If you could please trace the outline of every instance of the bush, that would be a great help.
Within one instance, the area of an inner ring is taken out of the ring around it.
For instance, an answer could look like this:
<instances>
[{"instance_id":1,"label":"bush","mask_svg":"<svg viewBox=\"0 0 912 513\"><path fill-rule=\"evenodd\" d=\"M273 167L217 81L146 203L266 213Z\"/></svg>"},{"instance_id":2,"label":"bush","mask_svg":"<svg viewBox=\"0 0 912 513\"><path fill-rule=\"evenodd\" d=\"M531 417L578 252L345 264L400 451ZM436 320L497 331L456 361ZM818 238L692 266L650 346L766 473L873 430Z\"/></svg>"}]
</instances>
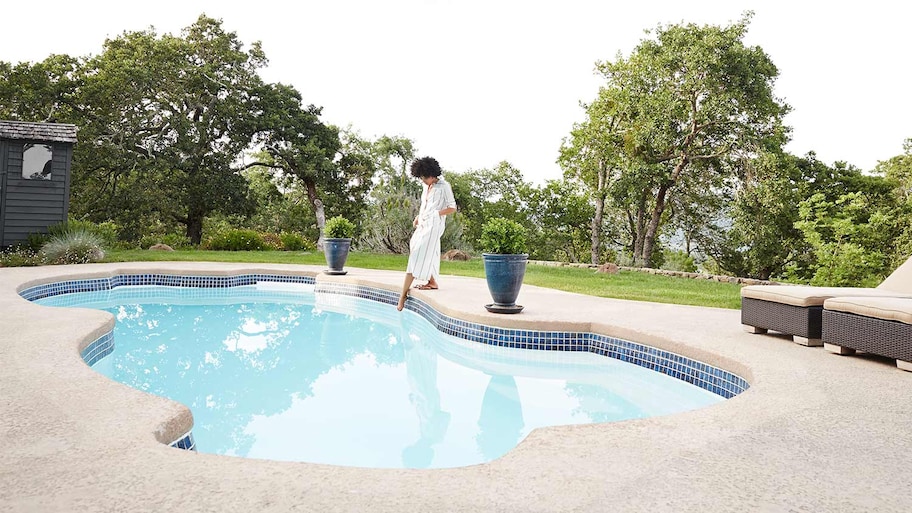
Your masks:
<instances>
[{"instance_id":1,"label":"bush","mask_svg":"<svg viewBox=\"0 0 912 513\"><path fill-rule=\"evenodd\" d=\"M20 249L30 250L34 253L39 252L42 246L50 240L51 236L46 233L30 233L27 238L27 242L23 243Z\"/></svg>"},{"instance_id":2,"label":"bush","mask_svg":"<svg viewBox=\"0 0 912 513\"><path fill-rule=\"evenodd\" d=\"M486 253L505 254L522 254L526 253L527 244L526 237L526 231L523 226L516 222L505 218L494 218L484 223L479 241L479 245L482 251Z\"/></svg>"},{"instance_id":3,"label":"bush","mask_svg":"<svg viewBox=\"0 0 912 513\"><path fill-rule=\"evenodd\" d=\"M261 233L260 235L264 241L265 249L275 251L283 250L283 246L281 238L279 234L273 233Z\"/></svg>"},{"instance_id":4,"label":"bush","mask_svg":"<svg viewBox=\"0 0 912 513\"><path fill-rule=\"evenodd\" d=\"M43 264L43 258L39 253L27 246L15 248L9 248L0 252L0 267L38 266Z\"/></svg>"},{"instance_id":5,"label":"bush","mask_svg":"<svg viewBox=\"0 0 912 513\"><path fill-rule=\"evenodd\" d=\"M104 246L109 247L115 246L118 242L119 227L116 223L109 221L98 223L83 220L69 219L68 221L54 225L48 228L48 233L49 239L55 236L64 236L68 233L73 233L81 231L92 233L100 238Z\"/></svg>"},{"instance_id":6,"label":"bush","mask_svg":"<svg viewBox=\"0 0 912 513\"><path fill-rule=\"evenodd\" d=\"M341 216L336 216L326 221L324 228L324 234L325 238L349 238L353 237L355 228L354 224L347 219Z\"/></svg>"},{"instance_id":7,"label":"bush","mask_svg":"<svg viewBox=\"0 0 912 513\"><path fill-rule=\"evenodd\" d=\"M302 235L292 232L283 232L278 235L281 239L282 247L287 251L311 251L315 250L315 245L306 239Z\"/></svg>"},{"instance_id":8,"label":"bush","mask_svg":"<svg viewBox=\"0 0 912 513\"><path fill-rule=\"evenodd\" d=\"M102 238L96 234L81 228L77 228L54 235L42 246L41 254L45 262L51 264L76 264L94 262L104 258L104 252L102 248L103 242Z\"/></svg>"},{"instance_id":9,"label":"bush","mask_svg":"<svg viewBox=\"0 0 912 513\"><path fill-rule=\"evenodd\" d=\"M167 233L165 234L147 234L142 236L139 244L141 248L146 249L156 244L165 244L169 246L173 249L187 249L193 246L191 241L186 235L175 233Z\"/></svg>"},{"instance_id":10,"label":"bush","mask_svg":"<svg viewBox=\"0 0 912 513\"><path fill-rule=\"evenodd\" d=\"M233 229L221 233L209 239L205 245L205 249L220 251L257 251L266 249L266 245L261 235L253 230L237 229Z\"/></svg>"},{"instance_id":11,"label":"bush","mask_svg":"<svg viewBox=\"0 0 912 513\"><path fill-rule=\"evenodd\" d=\"M696 272L697 266L692 256L683 251L666 249L662 251L664 256L661 269L685 272Z\"/></svg>"}]
</instances>

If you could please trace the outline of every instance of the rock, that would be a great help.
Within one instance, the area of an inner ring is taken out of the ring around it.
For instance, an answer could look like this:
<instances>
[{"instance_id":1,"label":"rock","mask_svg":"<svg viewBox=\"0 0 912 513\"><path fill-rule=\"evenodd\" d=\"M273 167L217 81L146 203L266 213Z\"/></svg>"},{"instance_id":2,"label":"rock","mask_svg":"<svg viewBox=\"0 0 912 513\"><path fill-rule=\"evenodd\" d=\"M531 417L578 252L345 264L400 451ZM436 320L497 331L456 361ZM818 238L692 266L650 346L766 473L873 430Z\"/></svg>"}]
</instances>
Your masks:
<instances>
[{"instance_id":1,"label":"rock","mask_svg":"<svg viewBox=\"0 0 912 513\"><path fill-rule=\"evenodd\" d=\"M466 253L460 250L455 249L451 249L444 253L442 259L446 261L466 261L470 260L470 256Z\"/></svg>"},{"instance_id":2,"label":"rock","mask_svg":"<svg viewBox=\"0 0 912 513\"><path fill-rule=\"evenodd\" d=\"M619 271L619 266L611 262L600 265L596 270L596 272L600 273L617 274Z\"/></svg>"},{"instance_id":3,"label":"rock","mask_svg":"<svg viewBox=\"0 0 912 513\"><path fill-rule=\"evenodd\" d=\"M175 250L166 244L160 243L159 243L154 245L153 245L148 248L150 250L169 251L173 251Z\"/></svg>"}]
</instances>

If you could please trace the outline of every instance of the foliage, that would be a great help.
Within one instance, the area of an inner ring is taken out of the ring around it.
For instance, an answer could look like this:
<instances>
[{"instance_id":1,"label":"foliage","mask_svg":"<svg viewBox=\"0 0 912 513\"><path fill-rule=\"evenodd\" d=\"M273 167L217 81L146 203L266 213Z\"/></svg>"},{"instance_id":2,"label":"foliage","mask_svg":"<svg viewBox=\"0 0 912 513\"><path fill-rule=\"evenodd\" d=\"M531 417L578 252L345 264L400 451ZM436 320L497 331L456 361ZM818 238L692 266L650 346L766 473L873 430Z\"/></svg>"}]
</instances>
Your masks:
<instances>
[{"instance_id":1,"label":"foliage","mask_svg":"<svg viewBox=\"0 0 912 513\"><path fill-rule=\"evenodd\" d=\"M601 98L608 93L604 89L600 92L600 99L586 106L587 119L583 122L575 124L569 138L565 138L562 144L558 161L563 169L565 179L576 181L584 185L594 205L589 226L590 231L589 250L590 263L597 264L600 260L605 243L602 238L606 205L611 180L617 179L624 164L623 143L619 117L613 115L613 101Z\"/></svg>"},{"instance_id":2,"label":"foliage","mask_svg":"<svg viewBox=\"0 0 912 513\"><path fill-rule=\"evenodd\" d=\"M284 250L282 243L281 237L276 233L266 232L268 233L259 233L264 245L264 250L268 250L277 251Z\"/></svg>"},{"instance_id":3,"label":"foliage","mask_svg":"<svg viewBox=\"0 0 912 513\"><path fill-rule=\"evenodd\" d=\"M602 62L596 65L607 81L597 97L600 126L606 118L615 129L604 131L605 144L612 145L611 162L619 166L619 172L612 177L607 192L614 207L625 210L633 238L631 251L639 264L646 263L653 252L667 208L677 194L705 195L714 193L732 173L733 161L753 154L764 148L778 148L785 141L781 118L789 110L773 96L773 83L779 72L761 48L745 46L743 42L749 19L749 14L729 27L686 25L659 26L653 39L643 40L627 59L620 57L614 62Z\"/></svg>"},{"instance_id":4,"label":"foliage","mask_svg":"<svg viewBox=\"0 0 912 513\"><path fill-rule=\"evenodd\" d=\"M373 144L371 150L374 165L382 182L401 185L412 181L408 169L411 163L418 155L413 141L402 136L383 136L378 138Z\"/></svg>"},{"instance_id":5,"label":"foliage","mask_svg":"<svg viewBox=\"0 0 912 513\"><path fill-rule=\"evenodd\" d=\"M906 220L904 229L895 242L891 267L897 267L907 260L912 253L912 222L908 222L912 217L912 165L912 137L903 142L903 154L896 156L884 161L879 162L874 171L875 175L884 177L885 182L893 186L893 195L903 211Z\"/></svg>"},{"instance_id":6,"label":"foliage","mask_svg":"<svg viewBox=\"0 0 912 513\"><path fill-rule=\"evenodd\" d=\"M34 63L19 63L14 66L0 61L0 119L27 121L55 121L66 122L71 120L78 105L76 93L81 82L80 72L81 64L78 59L65 55L51 55L42 62Z\"/></svg>"},{"instance_id":7,"label":"foliage","mask_svg":"<svg viewBox=\"0 0 912 513\"><path fill-rule=\"evenodd\" d=\"M81 228L74 228L52 235L48 241L43 245L40 252L45 262L51 264L78 264L98 261L104 258L103 239L94 233Z\"/></svg>"},{"instance_id":8,"label":"foliage","mask_svg":"<svg viewBox=\"0 0 912 513\"><path fill-rule=\"evenodd\" d=\"M732 196L716 215L709 216L704 228L694 234L694 239L702 252L710 257L721 267L720 272L743 277L751 277L765 280L780 274L787 264L804 251L798 249L807 246L794 224L798 219L797 204L804 198L815 177L825 165L813 159L813 154L807 160L785 155L781 156L767 153L740 163L738 167L739 178L732 188Z\"/></svg>"},{"instance_id":9,"label":"foliage","mask_svg":"<svg viewBox=\"0 0 912 513\"><path fill-rule=\"evenodd\" d=\"M150 233L142 236L139 241L139 247L145 249L157 244L165 244L174 249L188 249L193 246L189 238L185 235L181 233Z\"/></svg>"},{"instance_id":10,"label":"foliage","mask_svg":"<svg viewBox=\"0 0 912 513\"><path fill-rule=\"evenodd\" d=\"M795 224L812 248L813 255L816 259L816 269L810 281L812 285L837 286L872 286L880 282L890 269L889 252L885 252L884 248L890 248L898 228L895 224L896 217L893 212L881 209L874 209L869 199L861 191L842 195L834 202L829 202L823 193L816 193L799 205L800 220Z\"/></svg>"},{"instance_id":11,"label":"foliage","mask_svg":"<svg viewBox=\"0 0 912 513\"><path fill-rule=\"evenodd\" d=\"M409 250L409 242L414 229L413 222L418 213L420 204L420 191L410 183L388 182L381 182L375 186L368 205L364 223L364 228L359 239L359 246L369 251L399 254L407 254Z\"/></svg>"},{"instance_id":12,"label":"foliage","mask_svg":"<svg viewBox=\"0 0 912 513\"><path fill-rule=\"evenodd\" d=\"M290 251L312 251L315 249L315 245L310 241L306 239L300 234L291 232L281 232L279 235L283 250Z\"/></svg>"},{"instance_id":13,"label":"foliage","mask_svg":"<svg viewBox=\"0 0 912 513\"><path fill-rule=\"evenodd\" d=\"M351 238L354 236L355 226L351 221L341 216L336 216L326 221L324 229L325 237L328 238Z\"/></svg>"},{"instance_id":14,"label":"foliage","mask_svg":"<svg viewBox=\"0 0 912 513\"><path fill-rule=\"evenodd\" d=\"M663 263L661 266L662 269L685 272L697 272L697 267L694 258L683 251L666 249L662 252L663 256Z\"/></svg>"},{"instance_id":15,"label":"foliage","mask_svg":"<svg viewBox=\"0 0 912 513\"><path fill-rule=\"evenodd\" d=\"M257 251L267 249L267 246L262 236L256 231L245 229L232 229L218 234L207 240L204 245L206 249L221 251Z\"/></svg>"},{"instance_id":16,"label":"foliage","mask_svg":"<svg viewBox=\"0 0 912 513\"><path fill-rule=\"evenodd\" d=\"M27 246L11 247L0 251L0 267L9 267L36 266L44 264L43 256L37 251Z\"/></svg>"},{"instance_id":17,"label":"foliage","mask_svg":"<svg viewBox=\"0 0 912 513\"><path fill-rule=\"evenodd\" d=\"M447 179L451 185L464 222L464 236L467 241L477 241L481 236L482 226L486 220L498 217L509 219L524 225L530 232L534 230L527 206L532 186L523 180L521 172L505 160L492 169L473 170L463 173L447 173Z\"/></svg>"},{"instance_id":18,"label":"foliage","mask_svg":"<svg viewBox=\"0 0 912 513\"><path fill-rule=\"evenodd\" d=\"M471 251L471 247L466 241L465 237L464 218L460 212L449 215L441 238L441 251L444 252L455 249L467 252Z\"/></svg>"},{"instance_id":19,"label":"foliage","mask_svg":"<svg viewBox=\"0 0 912 513\"><path fill-rule=\"evenodd\" d=\"M300 92L289 86L278 84L264 87L263 94L269 100L264 102L266 112L264 116L268 122L262 125L254 140L264 148L256 164L279 170L288 189L295 188L301 192L313 214L317 231L322 229L327 207L330 213L350 215L357 214L350 206L361 202L370 185L373 172L373 167L363 165L364 161L347 147L343 150L338 128L325 125L319 120L321 109L312 105L303 106Z\"/></svg>"},{"instance_id":20,"label":"foliage","mask_svg":"<svg viewBox=\"0 0 912 513\"><path fill-rule=\"evenodd\" d=\"M479 241L479 246L483 252L497 254L522 254L526 253L527 243L526 229L520 224L514 221L501 217L491 219L482 226L482 232Z\"/></svg>"},{"instance_id":21,"label":"foliage","mask_svg":"<svg viewBox=\"0 0 912 513\"><path fill-rule=\"evenodd\" d=\"M275 172L266 167L256 166L242 172L248 182L248 200L254 207L252 212L243 220L238 220L245 227L262 232L292 232L305 234L308 239L316 240L319 236L315 215L306 194L297 180L290 179L280 172ZM206 223L204 223L204 233L208 233ZM258 160L263 157L255 156Z\"/></svg>"},{"instance_id":22,"label":"foliage","mask_svg":"<svg viewBox=\"0 0 912 513\"><path fill-rule=\"evenodd\" d=\"M591 225L593 217L593 208L588 200L587 195L577 183L565 180L550 180L542 187L529 187L527 191L528 195L525 202L528 206L528 222L533 227L530 231L527 226L530 251L530 258L542 260L554 260L568 262L582 262L591 260L592 234L587 225ZM596 259L604 261L607 254L607 246L600 239Z\"/></svg>"},{"instance_id":23,"label":"foliage","mask_svg":"<svg viewBox=\"0 0 912 513\"><path fill-rule=\"evenodd\" d=\"M91 233L99 237L106 247L113 247L118 243L119 235L119 228L116 223L109 221L98 223L70 218L70 220L48 227L48 235L52 237L65 235L69 232L83 231Z\"/></svg>"},{"instance_id":24,"label":"foliage","mask_svg":"<svg viewBox=\"0 0 912 513\"><path fill-rule=\"evenodd\" d=\"M157 34L152 30L126 33L106 41L103 52L82 62L76 96L81 107L72 121L80 125L80 138L92 143L77 145L74 152L72 202L74 213L94 220L113 219L128 228L130 219L157 218L167 224L179 223L194 243L201 241L203 217L214 211L239 212L244 210L245 181L231 166L248 146L264 111L263 82L256 73L267 61L257 42L246 52L235 34L223 29L220 21L202 16L179 36ZM142 230L132 227L132 235L138 238Z\"/></svg>"}]
</instances>

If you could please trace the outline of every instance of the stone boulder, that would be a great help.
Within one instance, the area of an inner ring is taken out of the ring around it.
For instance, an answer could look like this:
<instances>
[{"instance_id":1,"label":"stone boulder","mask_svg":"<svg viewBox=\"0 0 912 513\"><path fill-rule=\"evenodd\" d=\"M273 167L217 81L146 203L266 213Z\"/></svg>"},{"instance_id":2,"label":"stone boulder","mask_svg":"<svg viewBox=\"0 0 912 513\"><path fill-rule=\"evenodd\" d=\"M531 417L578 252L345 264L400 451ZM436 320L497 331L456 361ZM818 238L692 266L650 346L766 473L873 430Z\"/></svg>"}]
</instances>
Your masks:
<instances>
[{"instance_id":1,"label":"stone boulder","mask_svg":"<svg viewBox=\"0 0 912 513\"><path fill-rule=\"evenodd\" d=\"M466 253L460 250L455 249L451 249L446 252L442 255L442 259L446 261L466 261L470 260L470 256Z\"/></svg>"},{"instance_id":2,"label":"stone boulder","mask_svg":"<svg viewBox=\"0 0 912 513\"><path fill-rule=\"evenodd\" d=\"M161 243L160 243L153 245L148 248L149 250L168 251L174 251L174 249L169 246L169 245Z\"/></svg>"},{"instance_id":3,"label":"stone boulder","mask_svg":"<svg viewBox=\"0 0 912 513\"><path fill-rule=\"evenodd\" d=\"M596 272L600 273L617 274L619 271L619 266L616 264L611 262L600 265L596 270Z\"/></svg>"}]
</instances>

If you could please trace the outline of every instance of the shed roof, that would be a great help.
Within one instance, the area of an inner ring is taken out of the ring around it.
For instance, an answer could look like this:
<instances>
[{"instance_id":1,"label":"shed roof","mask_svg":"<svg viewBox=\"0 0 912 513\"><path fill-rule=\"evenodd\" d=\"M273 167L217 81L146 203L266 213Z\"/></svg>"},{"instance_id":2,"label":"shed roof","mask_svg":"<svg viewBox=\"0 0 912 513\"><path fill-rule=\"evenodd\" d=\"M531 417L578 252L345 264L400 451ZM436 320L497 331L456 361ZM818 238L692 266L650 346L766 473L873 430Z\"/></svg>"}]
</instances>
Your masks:
<instances>
[{"instance_id":1,"label":"shed roof","mask_svg":"<svg viewBox=\"0 0 912 513\"><path fill-rule=\"evenodd\" d=\"M77 139L76 135L77 129L76 125L70 124L48 123L13 121L8 121L0 120L0 138L20 140L24 139L75 143Z\"/></svg>"}]
</instances>

